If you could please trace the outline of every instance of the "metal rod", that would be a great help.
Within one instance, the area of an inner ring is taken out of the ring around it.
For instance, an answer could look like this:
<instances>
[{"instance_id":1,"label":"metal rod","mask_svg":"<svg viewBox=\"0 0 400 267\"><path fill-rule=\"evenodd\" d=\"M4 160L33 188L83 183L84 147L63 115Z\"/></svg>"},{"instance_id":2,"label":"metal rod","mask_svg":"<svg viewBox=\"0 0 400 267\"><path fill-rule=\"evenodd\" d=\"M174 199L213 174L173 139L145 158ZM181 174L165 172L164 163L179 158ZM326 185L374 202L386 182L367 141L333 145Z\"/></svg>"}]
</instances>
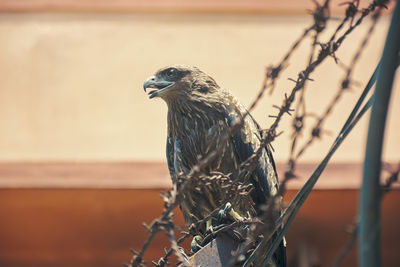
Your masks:
<instances>
[{"instance_id":1,"label":"metal rod","mask_svg":"<svg viewBox=\"0 0 400 267\"><path fill-rule=\"evenodd\" d=\"M378 74L375 92L375 100L371 112L369 124L365 157L364 162L363 177L359 202L359 216L360 220L359 235L359 248L358 252L359 264L362 267L380 267L380 259L380 195L381 193L379 181L381 168L381 157L386 118L395 71L398 65L400 45L400 6L399 1L396 1L396 6L393 13L381 60L381 67Z\"/></svg>"}]
</instances>

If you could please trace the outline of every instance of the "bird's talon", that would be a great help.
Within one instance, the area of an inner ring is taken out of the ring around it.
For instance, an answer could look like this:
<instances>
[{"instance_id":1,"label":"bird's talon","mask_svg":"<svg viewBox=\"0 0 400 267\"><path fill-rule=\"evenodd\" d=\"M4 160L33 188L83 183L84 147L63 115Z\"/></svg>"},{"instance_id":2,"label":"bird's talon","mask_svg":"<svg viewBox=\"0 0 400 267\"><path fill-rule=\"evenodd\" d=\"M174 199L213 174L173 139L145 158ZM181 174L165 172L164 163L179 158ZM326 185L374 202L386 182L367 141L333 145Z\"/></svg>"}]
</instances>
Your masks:
<instances>
[{"instance_id":1,"label":"bird's talon","mask_svg":"<svg viewBox=\"0 0 400 267\"><path fill-rule=\"evenodd\" d=\"M226 213L231 210L231 206L232 206L230 202L227 202L225 205L225 207L223 209L219 210L217 217L218 222L219 222L226 217Z\"/></svg>"},{"instance_id":2,"label":"bird's talon","mask_svg":"<svg viewBox=\"0 0 400 267\"><path fill-rule=\"evenodd\" d=\"M211 232L212 234L213 230L212 221L210 218L206 223L206 233L209 232Z\"/></svg>"},{"instance_id":3,"label":"bird's talon","mask_svg":"<svg viewBox=\"0 0 400 267\"><path fill-rule=\"evenodd\" d=\"M222 221L222 219L226 216L226 212L222 209L218 211L217 220L218 222Z\"/></svg>"},{"instance_id":4,"label":"bird's talon","mask_svg":"<svg viewBox=\"0 0 400 267\"><path fill-rule=\"evenodd\" d=\"M230 210L232 206L230 202L227 202L224 208L224 212L230 211Z\"/></svg>"},{"instance_id":5,"label":"bird's talon","mask_svg":"<svg viewBox=\"0 0 400 267\"><path fill-rule=\"evenodd\" d=\"M214 231L213 227L211 225L210 227L206 229L205 236L206 236L213 233Z\"/></svg>"}]
</instances>

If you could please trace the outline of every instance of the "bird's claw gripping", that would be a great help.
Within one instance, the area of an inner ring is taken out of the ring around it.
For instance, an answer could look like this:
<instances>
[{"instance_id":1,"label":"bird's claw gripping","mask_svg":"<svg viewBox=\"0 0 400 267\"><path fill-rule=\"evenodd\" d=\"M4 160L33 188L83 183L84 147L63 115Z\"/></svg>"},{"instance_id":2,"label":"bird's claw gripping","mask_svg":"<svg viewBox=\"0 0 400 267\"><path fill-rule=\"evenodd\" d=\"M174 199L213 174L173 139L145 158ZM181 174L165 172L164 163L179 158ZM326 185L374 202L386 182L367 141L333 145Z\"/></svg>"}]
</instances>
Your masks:
<instances>
[{"instance_id":1,"label":"bird's claw gripping","mask_svg":"<svg viewBox=\"0 0 400 267\"><path fill-rule=\"evenodd\" d=\"M228 213L232 219L236 221L242 221L245 219L235 211L232 207L231 203L229 202L228 201L225 205L225 207L218 212L217 218L218 222L222 221L227 215Z\"/></svg>"},{"instance_id":2,"label":"bird's claw gripping","mask_svg":"<svg viewBox=\"0 0 400 267\"><path fill-rule=\"evenodd\" d=\"M244 221L244 218L239 214L232 208L231 210L230 208L229 215L236 221Z\"/></svg>"},{"instance_id":3,"label":"bird's claw gripping","mask_svg":"<svg viewBox=\"0 0 400 267\"><path fill-rule=\"evenodd\" d=\"M197 251L201 248L200 244L202 243L203 239L200 235L195 235L197 236L194 236L191 242L191 252L193 253Z\"/></svg>"},{"instance_id":4,"label":"bird's claw gripping","mask_svg":"<svg viewBox=\"0 0 400 267\"><path fill-rule=\"evenodd\" d=\"M228 202L226 203L224 208L218 211L217 219L218 221L219 222L226 217L227 211L229 211L231 208L231 204L232 203Z\"/></svg>"},{"instance_id":5,"label":"bird's claw gripping","mask_svg":"<svg viewBox=\"0 0 400 267\"><path fill-rule=\"evenodd\" d=\"M212 219L211 221L211 219L207 221L206 224L206 230L205 235L207 235L211 233L213 233Z\"/></svg>"}]
</instances>

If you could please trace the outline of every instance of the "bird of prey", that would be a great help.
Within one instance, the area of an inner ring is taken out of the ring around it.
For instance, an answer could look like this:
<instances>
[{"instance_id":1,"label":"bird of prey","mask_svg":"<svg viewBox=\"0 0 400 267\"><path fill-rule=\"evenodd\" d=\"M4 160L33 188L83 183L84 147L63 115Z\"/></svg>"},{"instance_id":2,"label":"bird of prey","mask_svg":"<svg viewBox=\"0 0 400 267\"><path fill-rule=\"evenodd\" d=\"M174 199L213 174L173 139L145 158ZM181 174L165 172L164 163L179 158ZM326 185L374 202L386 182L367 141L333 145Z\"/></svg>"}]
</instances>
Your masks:
<instances>
[{"instance_id":1,"label":"bird of prey","mask_svg":"<svg viewBox=\"0 0 400 267\"><path fill-rule=\"evenodd\" d=\"M148 94L150 98L159 97L167 103L168 109L167 121L168 123L166 151L168 167L172 180L180 173L188 174L193 166L198 163L199 157L203 158L216 148L220 148L216 157L206 168L209 173L214 171L230 175L233 179L239 175L241 164L254 154L261 146L261 131L255 120L230 92L219 87L214 79L196 67L180 65L173 65L161 69L153 76L148 78L144 83L144 89L153 88ZM267 199L278 194L278 184L275 166L272 155L268 147L264 147L254 170L247 181L252 184L253 189L249 196L244 196L232 207L238 217L256 216L261 214L260 206L266 203ZM207 193L191 192L185 194L180 206L187 226L191 225L194 218L202 219L227 201L224 188L212 188ZM275 254L275 266L285 266L285 250L283 242ZM243 120L243 126L237 131L230 134L229 138L224 138L228 133L229 129L238 120Z\"/></svg>"}]
</instances>

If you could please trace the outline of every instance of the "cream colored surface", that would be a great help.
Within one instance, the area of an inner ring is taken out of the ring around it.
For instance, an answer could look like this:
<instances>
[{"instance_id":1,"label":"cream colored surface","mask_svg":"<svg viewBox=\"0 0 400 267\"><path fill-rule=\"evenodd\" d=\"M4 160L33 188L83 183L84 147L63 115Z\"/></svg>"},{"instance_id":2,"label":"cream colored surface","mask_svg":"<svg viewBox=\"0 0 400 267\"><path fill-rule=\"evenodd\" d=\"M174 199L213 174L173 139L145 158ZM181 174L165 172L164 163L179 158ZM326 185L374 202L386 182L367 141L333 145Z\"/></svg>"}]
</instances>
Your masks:
<instances>
[{"instance_id":1,"label":"cream colored surface","mask_svg":"<svg viewBox=\"0 0 400 267\"><path fill-rule=\"evenodd\" d=\"M160 99L149 100L142 87L143 81L160 67L176 63L196 65L214 77L221 86L230 89L246 106L250 103L260 86L264 73L265 66L278 62L296 38L311 21L309 17L274 17L243 15L170 15L152 14L146 15L74 14L1 14L0 22L0 161L36 160L163 160L165 156L166 106ZM389 19L383 18L355 70L354 79L358 82L335 109L335 114L327 120L326 128L329 132L304 155L303 161L316 161L326 152L336 133L344 122L360 92L374 68L381 53ZM316 82L310 82L307 88L307 108L313 113L321 113L327 102L337 90L344 72L330 59L311 76ZM266 95L253 113L263 127L268 127L273 120L266 115L277 113L271 106L282 102L283 96L294 85L287 78L296 78L297 74L305 64L309 51L309 41L295 55L287 71L283 73L273 96ZM398 78L392 98L385 150L385 160L400 161L400 105L400 84ZM367 119L363 119L334 157L334 161L360 161L364 151ZM337 56L347 65L371 22L367 22L345 41ZM274 142L276 160L280 161L288 159L290 123L287 116L280 128L286 132Z\"/></svg>"}]
</instances>

